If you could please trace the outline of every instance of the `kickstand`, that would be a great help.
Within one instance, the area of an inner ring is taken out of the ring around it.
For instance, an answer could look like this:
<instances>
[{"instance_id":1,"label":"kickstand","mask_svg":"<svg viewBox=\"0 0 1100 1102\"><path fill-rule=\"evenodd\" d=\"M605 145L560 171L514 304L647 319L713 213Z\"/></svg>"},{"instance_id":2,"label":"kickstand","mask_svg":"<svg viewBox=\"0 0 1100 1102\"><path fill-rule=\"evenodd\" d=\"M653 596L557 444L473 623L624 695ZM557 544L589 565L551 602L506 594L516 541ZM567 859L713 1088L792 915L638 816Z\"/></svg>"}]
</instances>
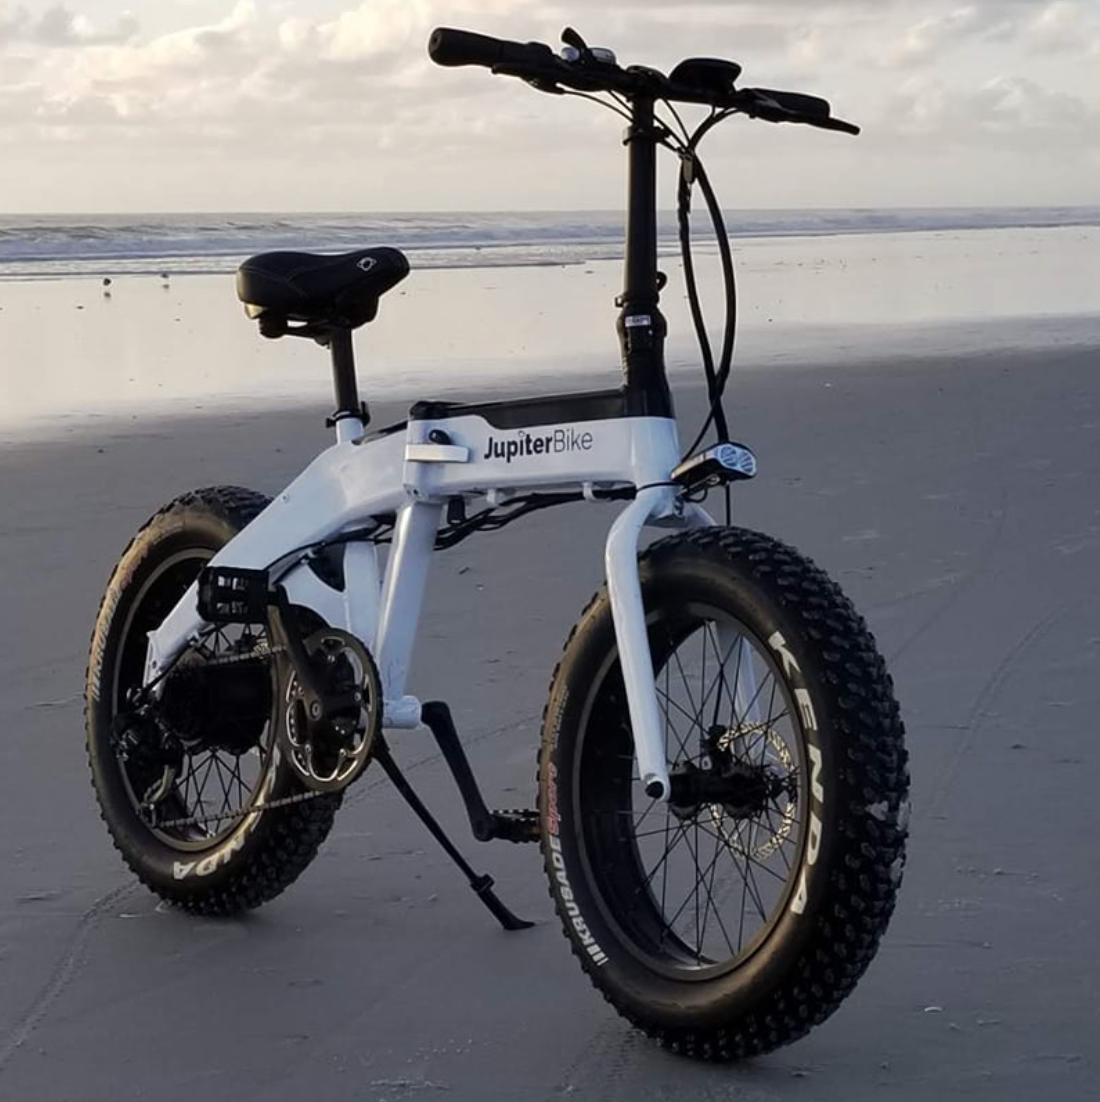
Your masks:
<instances>
[{"instance_id":1,"label":"kickstand","mask_svg":"<svg viewBox=\"0 0 1100 1102\"><path fill-rule=\"evenodd\" d=\"M405 800L446 852L467 877L471 888L506 931L530 928L535 924L517 917L503 904L492 890L495 881L488 874L478 875L464 858L414 791L394 760L384 739L379 734L372 754Z\"/></svg>"}]
</instances>

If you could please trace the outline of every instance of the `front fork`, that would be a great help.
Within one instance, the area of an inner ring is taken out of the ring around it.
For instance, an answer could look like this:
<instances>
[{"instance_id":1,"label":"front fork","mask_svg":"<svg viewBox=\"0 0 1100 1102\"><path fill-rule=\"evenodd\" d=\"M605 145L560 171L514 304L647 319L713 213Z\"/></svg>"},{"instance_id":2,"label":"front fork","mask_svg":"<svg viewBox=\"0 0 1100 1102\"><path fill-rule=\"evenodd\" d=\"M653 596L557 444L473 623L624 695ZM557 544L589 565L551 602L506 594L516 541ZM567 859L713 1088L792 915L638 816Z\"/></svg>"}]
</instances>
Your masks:
<instances>
[{"instance_id":1,"label":"front fork","mask_svg":"<svg viewBox=\"0 0 1100 1102\"><path fill-rule=\"evenodd\" d=\"M663 725L657 699L657 692L638 569L638 548L641 531L646 524L658 520L688 529L714 526L714 521L701 507L680 502L673 487L661 485L641 489L612 525L605 548L605 563L612 614L627 700L639 773L646 794L652 798L666 800L671 793ZM724 652L739 641L719 639Z\"/></svg>"}]
</instances>

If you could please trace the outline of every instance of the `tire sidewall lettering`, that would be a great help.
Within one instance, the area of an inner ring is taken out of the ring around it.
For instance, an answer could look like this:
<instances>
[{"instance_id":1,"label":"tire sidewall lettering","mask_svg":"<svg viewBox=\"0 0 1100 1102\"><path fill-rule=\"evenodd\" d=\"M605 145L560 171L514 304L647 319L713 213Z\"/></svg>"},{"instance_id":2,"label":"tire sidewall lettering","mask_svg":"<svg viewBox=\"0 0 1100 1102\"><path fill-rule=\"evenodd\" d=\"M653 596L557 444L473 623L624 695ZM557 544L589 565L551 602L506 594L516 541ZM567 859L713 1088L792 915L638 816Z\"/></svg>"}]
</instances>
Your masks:
<instances>
[{"instance_id":1,"label":"tire sidewall lettering","mask_svg":"<svg viewBox=\"0 0 1100 1102\"><path fill-rule=\"evenodd\" d=\"M803 918L814 902L815 871L818 867L822 849L827 794L823 776L824 768L818 713L811 693L805 684L801 666L789 639L778 628L768 636L767 643L774 655L788 685L804 739L809 777L808 791L804 794L809 802L803 855L794 890L787 907L788 914Z\"/></svg>"},{"instance_id":2,"label":"tire sidewall lettering","mask_svg":"<svg viewBox=\"0 0 1100 1102\"><path fill-rule=\"evenodd\" d=\"M601 967L608 962L608 958L593 934L582 912L569 879L560 836L560 818L558 814L558 778L556 764L551 761L548 767L548 782L547 786L548 802L545 837L547 845L548 864L557 901L559 913L565 916L569 933L573 940L590 958L594 965Z\"/></svg>"}]
</instances>

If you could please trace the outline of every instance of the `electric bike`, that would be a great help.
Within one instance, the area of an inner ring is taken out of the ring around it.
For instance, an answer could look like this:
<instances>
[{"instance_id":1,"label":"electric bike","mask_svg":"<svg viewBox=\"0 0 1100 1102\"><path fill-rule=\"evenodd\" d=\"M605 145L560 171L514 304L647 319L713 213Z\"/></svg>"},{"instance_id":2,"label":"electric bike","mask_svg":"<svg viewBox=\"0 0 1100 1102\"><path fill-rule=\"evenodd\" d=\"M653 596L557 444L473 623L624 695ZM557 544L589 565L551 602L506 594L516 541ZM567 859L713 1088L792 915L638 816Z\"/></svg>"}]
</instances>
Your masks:
<instances>
[{"instance_id":1,"label":"electric bike","mask_svg":"<svg viewBox=\"0 0 1100 1102\"><path fill-rule=\"evenodd\" d=\"M329 350L335 386L334 441L277 497L226 485L192 491L163 506L128 545L110 580L95 624L87 676L87 744L95 790L111 835L136 877L165 900L200 915L226 915L268 902L292 883L319 851L349 786L375 761L467 876L475 893L507 930L525 928L443 832L389 751L402 732L427 726L457 783L476 839L538 844L560 922L585 973L623 1016L670 1048L692 1057L734 1060L794 1041L836 1009L870 963L891 915L904 864L909 786L903 727L887 668L866 625L837 585L810 560L779 540L729 524L729 487L757 473L751 449L730 439L721 399L730 373L735 319L729 235L697 150L706 132L732 115L858 133L816 96L739 86L740 66L727 60L686 59L669 72L625 66L567 29L562 51L441 28L432 34L428 53L441 66L479 65L548 93L594 98L624 117L629 176L624 289L617 300L622 384L611 389L500 401L416 401L404 422L372 431L357 385L351 337L410 268L398 249L377 246L338 256L280 251L250 258L238 269L237 293L266 338L308 337ZM618 509L605 543L605 584L581 613L552 677L542 727L534 808L493 811L482 797L445 702L422 702L406 684L432 554L546 508L599 501ZM656 211L657 147L679 157L679 221L688 291L707 381L709 412L697 439L683 454L665 368ZM698 186L714 223L730 309L717 356L703 324L691 255L691 199ZM719 524L702 504L711 490L725 495L726 521ZM638 551L645 527L663 528L664 536ZM680 113L696 106L706 115L692 131Z\"/></svg>"}]
</instances>

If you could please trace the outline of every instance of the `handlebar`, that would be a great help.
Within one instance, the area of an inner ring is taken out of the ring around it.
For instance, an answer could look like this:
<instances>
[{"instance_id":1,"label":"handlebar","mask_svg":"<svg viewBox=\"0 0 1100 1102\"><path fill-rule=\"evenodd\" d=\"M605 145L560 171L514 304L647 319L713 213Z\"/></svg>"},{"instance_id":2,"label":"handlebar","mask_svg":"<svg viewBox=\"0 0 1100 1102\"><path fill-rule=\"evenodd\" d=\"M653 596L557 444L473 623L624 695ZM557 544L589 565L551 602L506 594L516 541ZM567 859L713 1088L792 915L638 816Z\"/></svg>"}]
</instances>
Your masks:
<instances>
[{"instance_id":1,"label":"handlebar","mask_svg":"<svg viewBox=\"0 0 1100 1102\"><path fill-rule=\"evenodd\" d=\"M436 28L429 38L428 50L430 58L438 65L449 67L476 65L492 69L501 66L537 68L552 63L554 55L550 47L537 43L522 43L499 39L467 31L445 28Z\"/></svg>"},{"instance_id":2,"label":"handlebar","mask_svg":"<svg viewBox=\"0 0 1100 1102\"><path fill-rule=\"evenodd\" d=\"M641 66L620 67L601 52L572 48L573 58L562 57L544 43L521 43L450 28L436 28L429 38L428 53L434 63L449 67L475 65L489 68L493 73L521 78L540 90L560 94L567 89L586 92L616 92L627 96L699 104L721 110L735 111L771 122L792 122L858 135L859 127L832 116L828 101L800 93L734 87L741 68L733 62L694 58L679 64L669 77L655 69ZM571 41L580 41L573 31Z\"/></svg>"}]
</instances>

